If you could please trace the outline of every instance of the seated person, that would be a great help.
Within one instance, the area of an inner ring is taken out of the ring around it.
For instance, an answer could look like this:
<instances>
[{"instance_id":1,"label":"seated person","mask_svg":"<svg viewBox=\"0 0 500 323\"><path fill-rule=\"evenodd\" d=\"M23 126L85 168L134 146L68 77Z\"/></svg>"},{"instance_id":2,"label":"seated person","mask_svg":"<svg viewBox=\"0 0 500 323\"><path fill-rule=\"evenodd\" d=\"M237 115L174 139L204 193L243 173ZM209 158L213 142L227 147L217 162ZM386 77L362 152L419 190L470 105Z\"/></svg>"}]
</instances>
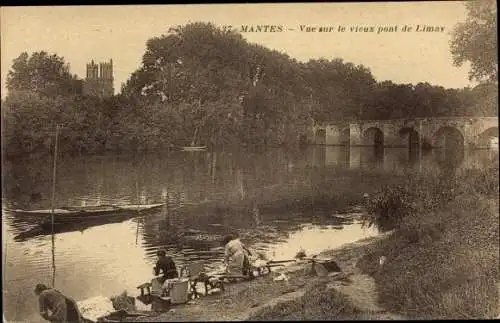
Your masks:
<instances>
[{"instance_id":1,"label":"seated person","mask_svg":"<svg viewBox=\"0 0 500 323\"><path fill-rule=\"evenodd\" d=\"M168 256L166 256L166 252L163 250L159 250L157 253L158 259L156 264L154 270L155 275L159 275L163 271L163 276L158 281L162 284L168 279L178 278L179 277L177 269L175 264L172 258Z\"/></svg>"}]
</instances>

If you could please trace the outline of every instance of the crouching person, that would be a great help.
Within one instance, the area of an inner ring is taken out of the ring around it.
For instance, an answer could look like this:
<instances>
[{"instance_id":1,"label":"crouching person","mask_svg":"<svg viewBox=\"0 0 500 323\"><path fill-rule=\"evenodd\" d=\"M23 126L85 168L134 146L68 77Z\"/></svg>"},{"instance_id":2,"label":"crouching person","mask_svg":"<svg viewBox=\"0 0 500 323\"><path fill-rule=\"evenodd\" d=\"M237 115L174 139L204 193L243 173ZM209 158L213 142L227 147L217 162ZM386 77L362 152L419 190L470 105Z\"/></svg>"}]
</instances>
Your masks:
<instances>
[{"instance_id":1,"label":"crouching person","mask_svg":"<svg viewBox=\"0 0 500 323\"><path fill-rule=\"evenodd\" d=\"M80 313L76 302L72 299L63 295L60 291L50 288L43 284L36 284L35 293L39 298L39 307L40 315L46 320L55 323L82 323L84 320Z\"/></svg>"},{"instance_id":2,"label":"crouching person","mask_svg":"<svg viewBox=\"0 0 500 323\"><path fill-rule=\"evenodd\" d=\"M223 241L225 248L224 261L227 267L228 273L233 274L247 276L253 279L253 272L250 263L249 257L252 255L250 251L239 239L232 236L226 236Z\"/></svg>"}]
</instances>

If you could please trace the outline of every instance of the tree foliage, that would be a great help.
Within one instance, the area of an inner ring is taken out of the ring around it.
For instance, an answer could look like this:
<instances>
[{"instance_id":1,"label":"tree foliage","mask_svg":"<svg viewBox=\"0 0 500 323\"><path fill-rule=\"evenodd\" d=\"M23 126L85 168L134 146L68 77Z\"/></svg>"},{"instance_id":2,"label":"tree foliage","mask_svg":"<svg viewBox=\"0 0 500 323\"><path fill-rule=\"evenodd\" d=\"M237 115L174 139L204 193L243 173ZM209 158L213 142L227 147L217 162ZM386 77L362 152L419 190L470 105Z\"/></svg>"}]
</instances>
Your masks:
<instances>
[{"instance_id":1,"label":"tree foliage","mask_svg":"<svg viewBox=\"0 0 500 323\"><path fill-rule=\"evenodd\" d=\"M489 81L496 82L498 77L497 34L497 14L496 1L490 0L477 0L465 2L468 15L466 21L457 25L453 33L453 38L451 42L451 52L453 56L455 65L460 66L468 60L471 64L471 70L469 74L470 80L475 79L479 81Z\"/></svg>"},{"instance_id":2,"label":"tree foliage","mask_svg":"<svg viewBox=\"0 0 500 323\"><path fill-rule=\"evenodd\" d=\"M341 119L347 119L362 118L364 113L370 106L370 99L372 96L376 82L369 69L361 65L356 66L351 63L346 63L341 59L336 59L329 61L325 59L311 60L304 66L305 72L305 76L304 80L312 88L312 97L320 104L314 112L314 119L323 121Z\"/></svg>"},{"instance_id":3,"label":"tree foliage","mask_svg":"<svg viewBox=\"0 0 500 323\"><path fill-rule=\"evenodd\" d=\"M67 96L81 94L81 83L77 80L76 76L72 76L69 71L69 65L65 63L64 59L55 54L51 55L44 51L35 52L30 56L25 52L21 53L13 62L12 67L7 76L7 88L9 92L20 91L32 91L48 97L54 97L60 95Z\"/></svg>"},{"instance_id":4,"label":"tree foliage","mask_svg":"<svg viewBox=\"0 0 500 323\"><path fill-rule=\"evenodd\" d=\"M199 144L218 145L229 144L227 139L236 135L242 143L253 144L282 144L285 140L285 134L279 135L278 129L291 129L284 124L292 119L300 123L299 117L308 117L299 110L293 117L287 119L283 117L285 108L291 113L295 109L289 109L289 104L301 99L304 93L299 64L291 64L288 56L275 51L271 51L261 46L248 44L239 33L223 31L211 24L195 23L180 27L167 35L150 39L147 43L147 50L143 57L143 64L132 76L123 88L123 93L127 96L141 97L145 101L172 107L171 113L181 113L185 129L191 129L191 136L180 130L178 141L184 144Z\"/></svg>"}]
</instances>

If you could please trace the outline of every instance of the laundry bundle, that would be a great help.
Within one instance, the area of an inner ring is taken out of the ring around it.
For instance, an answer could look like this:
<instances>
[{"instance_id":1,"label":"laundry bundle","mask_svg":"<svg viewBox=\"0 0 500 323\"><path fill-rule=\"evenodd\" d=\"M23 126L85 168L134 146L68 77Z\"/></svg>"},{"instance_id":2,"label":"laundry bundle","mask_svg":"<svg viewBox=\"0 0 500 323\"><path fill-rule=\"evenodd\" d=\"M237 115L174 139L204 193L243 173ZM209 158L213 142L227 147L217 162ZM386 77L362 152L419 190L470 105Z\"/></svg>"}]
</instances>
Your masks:
<instances>
[{"instance_id":1,"label":"laundry bundle","mask_svg":"<svg viewBox=\"0 0 500 323\"><path fill-rule=\"evenodd\" d=\"M96 322L99 317L103 317L115 311L111 300L103 296L98 296L96 297L90 298L77 302L78 307L83 317Z\"/></svg>"}]
</instances>

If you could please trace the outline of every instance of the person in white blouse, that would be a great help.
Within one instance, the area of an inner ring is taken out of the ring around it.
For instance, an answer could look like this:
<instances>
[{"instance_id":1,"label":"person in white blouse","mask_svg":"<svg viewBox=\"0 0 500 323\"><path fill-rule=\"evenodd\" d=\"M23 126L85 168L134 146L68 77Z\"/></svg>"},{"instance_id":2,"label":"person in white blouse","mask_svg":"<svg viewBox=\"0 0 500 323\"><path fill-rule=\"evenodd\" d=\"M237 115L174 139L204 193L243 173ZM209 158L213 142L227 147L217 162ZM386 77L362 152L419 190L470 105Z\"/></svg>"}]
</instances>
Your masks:
<instances>
[{"instance_id":1,"label":"person in white blouse","mask_svg":"<svg viewBox=\"0 0 500 323\"><path fill-rule=\"evenodd\" d=\"M227 272L234 275L253 276L253 273L251 269L249 257L253 254L250 251L239 239L232 236L226 236L223 241L224 247L225 245L224 261L227 267Z\"/></svg>"}]
</instances>

